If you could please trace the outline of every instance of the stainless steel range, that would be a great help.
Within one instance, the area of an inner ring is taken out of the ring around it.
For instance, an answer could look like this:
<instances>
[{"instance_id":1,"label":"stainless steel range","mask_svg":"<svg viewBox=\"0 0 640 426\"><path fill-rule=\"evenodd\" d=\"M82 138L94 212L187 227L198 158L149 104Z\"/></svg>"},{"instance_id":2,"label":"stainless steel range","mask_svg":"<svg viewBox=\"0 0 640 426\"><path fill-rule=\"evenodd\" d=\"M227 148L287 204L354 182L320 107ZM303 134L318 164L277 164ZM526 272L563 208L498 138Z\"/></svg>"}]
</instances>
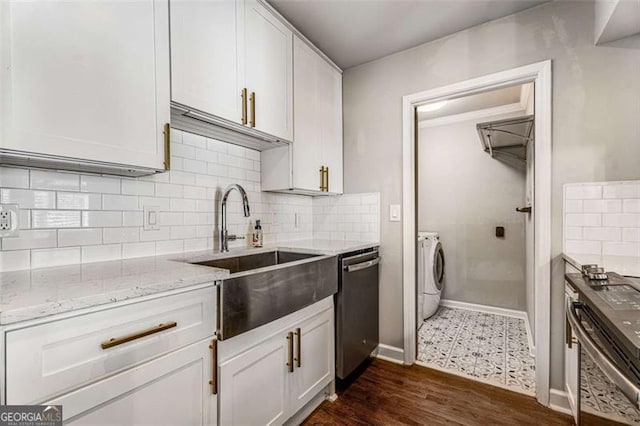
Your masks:
<instances>
[{"instance_id":1,"label":"stainless steel range","mask_svg":"<svg viewBox=\"0 0 640 426\"><path fill-rule=\"evenodd\" d=\"M640 350L640 287L629 279L615 273L607 273L603 279L590 279L588 275L576 273L564 276L568 285L566 314L567 320L567 349L565 353L566 375L569 398L578 424L591 415L596 415L623 423L636 424L640 421ZM598 409L607 398L614 401L610 405L615 408L613 413ZM599 383L594 387L602 387L591 393L591 381ZM599 374L605 377L592 380L592 376ZM579 371L571 371L574 366Z\"/></svg>"}]
</instances>

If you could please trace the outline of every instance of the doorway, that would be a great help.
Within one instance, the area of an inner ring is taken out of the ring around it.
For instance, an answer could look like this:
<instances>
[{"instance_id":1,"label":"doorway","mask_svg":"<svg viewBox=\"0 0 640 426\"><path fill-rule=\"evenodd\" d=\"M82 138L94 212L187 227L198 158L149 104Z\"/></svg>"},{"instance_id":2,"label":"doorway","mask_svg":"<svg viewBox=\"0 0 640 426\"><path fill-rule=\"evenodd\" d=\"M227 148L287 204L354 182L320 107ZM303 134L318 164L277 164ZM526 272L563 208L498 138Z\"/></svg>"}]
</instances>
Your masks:
<instances>
[{"instance_id":1,"label":"doorway","mask_svg":"<svg viewBox=\"0 0 640 426\"><path fill-rule=\"evenodd\" d=\"M535 315L535 320L532 325L535 344L535 393L539 402L545 405L549 403L550 277L551 247L550 242L551 198L550 194L551 174L551 61L538 63L403 97L403 272L404 322L404 362L411 365L417 361L417 314L418 309L417 284L417 251L418 217L417 177L416 168L419 152L416 146L419 129L417 108L422 105L439 103L519 85L533 84L533 107L536 116L533 126L535 141L530 163L525 162L525 166L531 163L535 203L531 218L534 229L533 250L531 265L533 281L530 306Z\"/></svg>"}]
</instances>

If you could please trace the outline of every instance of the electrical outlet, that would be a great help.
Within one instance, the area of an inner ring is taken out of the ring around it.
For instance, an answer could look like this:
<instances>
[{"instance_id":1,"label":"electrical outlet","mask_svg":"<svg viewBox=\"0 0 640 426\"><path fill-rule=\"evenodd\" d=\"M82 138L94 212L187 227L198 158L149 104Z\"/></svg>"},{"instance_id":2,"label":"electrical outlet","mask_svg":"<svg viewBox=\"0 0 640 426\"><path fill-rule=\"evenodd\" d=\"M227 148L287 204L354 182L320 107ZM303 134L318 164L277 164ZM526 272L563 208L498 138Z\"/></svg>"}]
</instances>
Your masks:
<instances>
[{"instance_id":1,"label":"electrical outlet","mask_svg":"<svg viewBox=\"0 0 640 426\"><path fill-rule=\"evenodd\" d=\"M19 237L19 204L0 204L0 237Z\"/></svg>"}]
</instances>

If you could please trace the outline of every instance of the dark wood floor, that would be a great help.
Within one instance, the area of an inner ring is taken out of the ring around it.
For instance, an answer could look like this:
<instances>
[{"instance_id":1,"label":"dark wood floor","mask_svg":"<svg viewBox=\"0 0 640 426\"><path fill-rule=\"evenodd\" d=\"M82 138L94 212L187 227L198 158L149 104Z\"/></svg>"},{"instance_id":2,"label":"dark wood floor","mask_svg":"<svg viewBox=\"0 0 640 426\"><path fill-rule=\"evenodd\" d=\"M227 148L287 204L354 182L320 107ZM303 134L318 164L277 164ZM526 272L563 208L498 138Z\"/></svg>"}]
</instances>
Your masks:
<instances>
[{"instance_id":1,"label":"dark wood floor","mask_svg":"<svg viewBox=\"0 0 640 426\"><path fill-rule=\"evenodd\" d=\"M347 389L340 393L338 400L334 402L325 402L305 421L304 425L394 425L398 424L417 425L443 425L447 424L476 425L573 425L572 417L551 410L539 404L534 398L438 371L416 365L407 367L380 360L375 360Z\"/></svg>"}]
</instances>

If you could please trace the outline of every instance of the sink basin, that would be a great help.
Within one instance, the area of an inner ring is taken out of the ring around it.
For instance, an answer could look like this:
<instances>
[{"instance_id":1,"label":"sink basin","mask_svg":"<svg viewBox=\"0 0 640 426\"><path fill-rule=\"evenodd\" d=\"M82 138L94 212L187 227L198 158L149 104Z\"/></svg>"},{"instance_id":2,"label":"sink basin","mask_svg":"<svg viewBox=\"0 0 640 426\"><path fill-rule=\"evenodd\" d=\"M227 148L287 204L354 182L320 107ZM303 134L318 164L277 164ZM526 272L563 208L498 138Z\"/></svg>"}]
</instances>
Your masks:
<instances>
[{"instance_id":1,"label":"sink basin","mask_svg":"<svg viewBox=\"0 0 640 426\"><path fill-rule=\"evenodd\" d=\"M192 264L228 269L231 273L228 278L216 282L219 290L218 305L218 323L217 338L222 341L246 332L300 310L336 293L338 289L338 264L336 256L312 254L275 250L271 251L196 261Z\"/></svg>"},{"instance_id":2,"label":"sink basin","mask_svg":"<svg viewBox=\"0 0 640 426\"><path fill-rule=\"evenodd\" d=\"M262 253L217 259L193 263L199 265L215 267L229 270L231 274L248 271L250 270L292 262L318 256L317 254L311 254L280 251L271 251Z\"/></svg>"}]
</instances>

